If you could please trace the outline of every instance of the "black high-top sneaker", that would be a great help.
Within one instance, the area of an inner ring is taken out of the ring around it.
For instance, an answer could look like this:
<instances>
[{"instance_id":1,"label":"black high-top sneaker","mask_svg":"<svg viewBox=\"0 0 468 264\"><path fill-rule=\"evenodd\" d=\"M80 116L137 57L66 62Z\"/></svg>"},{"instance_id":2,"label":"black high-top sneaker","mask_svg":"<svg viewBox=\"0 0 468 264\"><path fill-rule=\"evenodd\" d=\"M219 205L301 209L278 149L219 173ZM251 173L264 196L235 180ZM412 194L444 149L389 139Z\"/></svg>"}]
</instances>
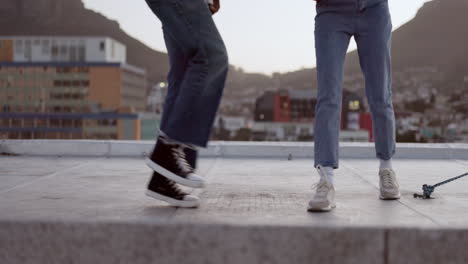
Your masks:
<instances>
[{"instance_id":1,"label":"black high-top sneaker","mask_svg":"<svg viewBox=\"0 0 468 264\"><path fill-rule=\"evenodd\" d=\"M183 207L188 208L199 207L200 201L198 197L189 194L180 189L174 181L168 179L154 171L151 179L147 186L146 195L155 199L164 201L173 206L178 207Z\"/></svg>"},{"instance_id":2,"label":"black high-top sneaker","mask_svg":"<svg viewBox=\"0 0 468 264\"><path fill-rule=\"evenodd\" d=\"M202 188L205 184L202 177L194 173L194 169L187 161L184 150L184 147L179 144L173 143L168 139L162 136L159 136L154 150L151 156L146 158L145 163L151 168L165 177L178 183L193 188Z\"/></svg>"},{"instance_id":3,"label":"black high-top sneaker","mask_svg":"<svg viewBox=\"0 0 468 264\"><path fill-rule=\"evenodd\" d=\"M198 151L192 148L184 148L184 152L185 152L186 159L190 166L191 166L195 171L197 167Z\"/></svg>"}]
</instances>

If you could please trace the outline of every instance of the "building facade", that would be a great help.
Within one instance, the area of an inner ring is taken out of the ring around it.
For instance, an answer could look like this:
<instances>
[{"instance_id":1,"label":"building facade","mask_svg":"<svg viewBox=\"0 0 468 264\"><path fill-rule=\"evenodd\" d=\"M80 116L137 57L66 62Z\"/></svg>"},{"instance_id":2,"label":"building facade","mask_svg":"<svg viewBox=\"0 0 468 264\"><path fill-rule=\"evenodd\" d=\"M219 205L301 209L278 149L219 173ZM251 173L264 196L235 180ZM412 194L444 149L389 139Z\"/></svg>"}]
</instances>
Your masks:
<instances>
[{"instance_id":1,"label":"building facade","mask_svg":"<svg viewBox=\"0 0 468 264\"><path fill-rule=\"evenodd\" d=\"M126 47L122 44L110 38L104 37L60 37L38 36L12 36L10 37L0 37L1 45L6 47L0 54L1 61L22 62L103 62L126 63Z\"/></svg>"},{"instance_id":2,"label":"building facade","mask_svg":"<svg viewBox=\"0 0 468 264\"><path fill-rule=\"evenodd\" d=\"M279 90L281 91L268 91L258 98L255 105L254 116L255 123L253 127L253 137L257 140L309 140L313 138L313 128L312 124L315 117L315 111L317 100L317 93L313 91L292 90L290 91ZM359 95L348 91L344 91L342 101L341 128L343 132L339 135L341 140L352 141L365 141L372 140L372 123L370 118L370 114L366 113L363 100Z\"/></svg>"},{"instance_id":3,"label":"building facade","mask_svg":"<svg viewBox=\"0 0 468 264\"><path fill-rule=\"evenodd\" d=\"M109 139L140 139L140 124L137 112L145 111L147 86L146 71L125 63L125 46L109 38L80 38L26 37L0 38L0 123L0 138L53 138L60 139L64 138Z\"/></svg>"}]
</instances>

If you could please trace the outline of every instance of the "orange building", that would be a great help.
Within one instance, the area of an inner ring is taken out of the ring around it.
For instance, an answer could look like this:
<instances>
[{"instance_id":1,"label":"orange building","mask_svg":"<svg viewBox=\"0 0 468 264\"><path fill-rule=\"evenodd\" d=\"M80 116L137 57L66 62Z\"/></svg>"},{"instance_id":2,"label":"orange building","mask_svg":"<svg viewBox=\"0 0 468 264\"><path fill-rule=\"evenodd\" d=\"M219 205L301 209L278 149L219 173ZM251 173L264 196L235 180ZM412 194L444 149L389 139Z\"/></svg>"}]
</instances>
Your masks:
<instances>
[{"instance_id":1,"label":"orange building","mask_svg":"<svg viewBox=\"0 0 468 264\"><path fill-rule=\"evenodd\" d=\"M33 61L23 62L14 61L14 40L0 40L0 138L21 139L46 138L51 139L140 139L140 122L138 113L144 111L146 107L146 99L147 83L145 71L136 67L128 65L123 62L89 62L71 61L37 62Z\"/></svg>"}]
</instances>

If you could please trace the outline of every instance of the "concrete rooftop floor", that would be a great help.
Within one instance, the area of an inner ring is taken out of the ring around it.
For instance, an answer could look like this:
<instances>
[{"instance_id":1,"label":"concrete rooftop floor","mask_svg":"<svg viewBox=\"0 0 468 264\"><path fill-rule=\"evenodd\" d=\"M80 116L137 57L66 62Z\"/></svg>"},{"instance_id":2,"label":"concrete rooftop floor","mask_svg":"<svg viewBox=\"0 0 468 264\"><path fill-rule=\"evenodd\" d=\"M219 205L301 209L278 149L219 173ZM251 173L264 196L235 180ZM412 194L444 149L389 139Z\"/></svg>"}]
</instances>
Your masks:
<instances>
[{"instance_id":1,"label":"concrete rooftop floor","mask_svg":"<svg viewBox=\"0 0 468 264\"><path fill-rule=\"evenodd\" d=\"M468 161L451 159L441 160L395 159L394 165L401 187L403 198L398 201L382 201L378 199L377 161L373 159L341 159L340 169L336 171L337 209L330 213L307 213L306 207L312 193L311 185L319 179L311 159L302 158L290 160L278 158L202 158L199 163L199 173L207 178L207 187L202 190L189 190L202 198L202 205L197 209L174 208L145 196L144 191L151 172L141 158L67 157L0 156L0 221L49 221L96 222L189 223L249 225L324 226L339 227L393 227L468 228L468 177L435 189L435 199L429 200L413 199L413 193L421 191L422 184L433 184L468 171Z\"/></svg>"},{"instance_id":2,"label":"concrete rooftop floor","mask_svg":"<svg viewBox=\"0 0 468 264\"><path fill-rule=\"evenodd\" d=\"M199 172L208 182L206 189L187 190L201 197L202 203L199 209L175 208L145 196L144 191L151 172L141 158L152 149L153 142L38 140L1 140L0 145L0 264L126 263L139 264L155 263L234 264L335 263L339 264L440 263L467 263L468 225L468 177L435 189L434 200L413 199L413 192L420 192L423 184L432 184L468 172L468 144L398 144L394 163L403 195L400 201L382 201L378 199L378 163L374 156L373 144L364 143L344 143L340 145L341 167L336 171L337 209L329 213L307 213L306 206L312 194L311 185L319 179L313 165L313 143L212 142L208 149L201 151L202 157L199 163Z\"/></svg>"}]
</instances>

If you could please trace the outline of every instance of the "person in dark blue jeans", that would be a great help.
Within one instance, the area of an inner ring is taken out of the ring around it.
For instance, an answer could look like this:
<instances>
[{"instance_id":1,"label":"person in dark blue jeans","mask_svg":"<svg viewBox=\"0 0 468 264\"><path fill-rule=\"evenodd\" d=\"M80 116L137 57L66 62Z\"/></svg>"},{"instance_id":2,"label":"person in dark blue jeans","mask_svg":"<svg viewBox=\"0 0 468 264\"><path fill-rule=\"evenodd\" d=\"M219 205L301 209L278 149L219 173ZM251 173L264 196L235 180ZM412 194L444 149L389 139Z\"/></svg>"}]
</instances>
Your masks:
<instances>
[{"instance_id":1,"label":"person in dark blue jeans","mask_svg":"<svg viewBox=\"0 0 468 264\"><path fill-rule=\"evenodd\" d=\"M345 57L351 37L355 38L358 48L360 63L365 79L365 90L370 108L374 130L376 155L380 162L379 176L380 180L380 198L386 200L398 199L400 195L399 188L391 163L391 159L395 152L395 119L392 101L391 78L391 40L392 24L387 0L318 0L317 5L317 11L315 28L318 90L316 110L316 118L314 128L315 145L314 152L315 164L321 179L316 185L316 191L308 206L309 211L331 211L335 206L335 189L333 183L333 170L338 168L338 159L343 73Z\"/></svg>"},{"instance_id":2,"label":"person in dark blue jeans","mask_svg":"<svg viewBox=\"0 0 468 264\"><path fill-rule=\"evenodd\" d=\"M204 179L195 173L197 147L206 147L209 139L212 127L221 99L228 71L228 60L226 47L211 16L220 9L219 0L146 0L149 7L162 23L162 27L169 58L170 70L168 77L169 87L164 106L160 132L153 152L146 160L147 165L154 170L146 192L148 196L167 202L173 206L184 207L196 207L200 204L198 197L188 194L180 189L177 183L194 188L200 188L204 186Z\"/></svg>"}]
</instances>

